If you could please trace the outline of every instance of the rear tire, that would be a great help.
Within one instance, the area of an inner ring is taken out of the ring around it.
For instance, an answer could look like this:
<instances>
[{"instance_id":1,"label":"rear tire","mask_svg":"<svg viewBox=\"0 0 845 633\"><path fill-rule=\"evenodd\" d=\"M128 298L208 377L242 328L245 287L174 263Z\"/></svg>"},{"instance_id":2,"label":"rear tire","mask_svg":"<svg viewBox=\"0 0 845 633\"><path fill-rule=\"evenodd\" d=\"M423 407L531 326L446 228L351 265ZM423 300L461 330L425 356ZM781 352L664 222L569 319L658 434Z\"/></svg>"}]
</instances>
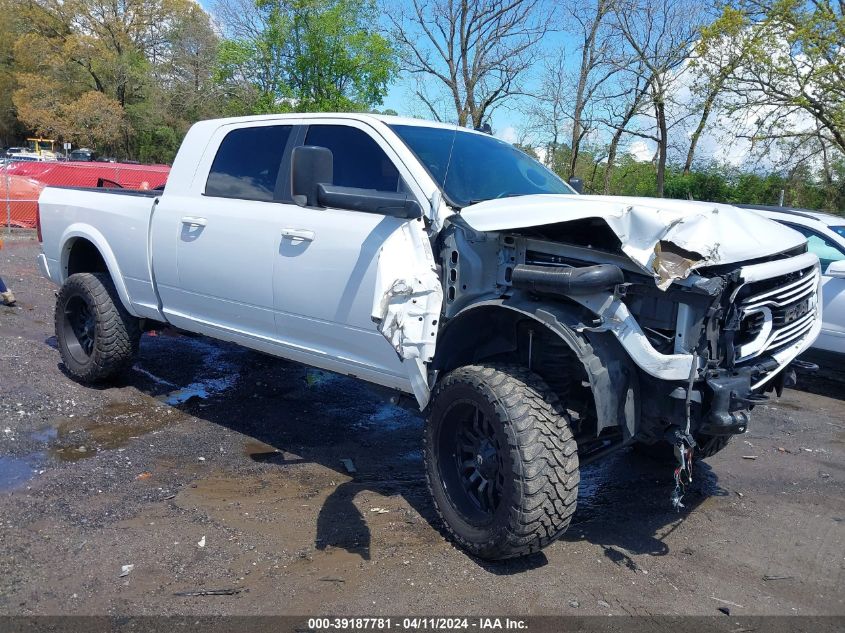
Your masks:
<instances>
[{"instance_id":1,"label":"rear tire","mask_svg":"<svg viewBox=\"0 0 845 633\"><path fill-rule=\"evenodd\" d=\"M451 372L440 381L434 392L425 431L424 448L427 482L437 511L450 537L468 552L481 558L496 560L531 554L551 543L565 531L576 508L579 478L577 445L571 432L569 419L557 396L539 376L522 367L490 364L461 367Z\"/></svg>"},{"instance_id":2,"label":"rear tire","mask_svg":"<svg viewBox=\"0 0 845 633\"><path fill-rule=\"evenodd\" d=\"M138 350L141 333L138 320L127 312L120 299L109 275L102 273L79 273L70 276L61 287L57 299L55 315L55 324L58 346L63 364L70 375L79 381L91 383L102 381L115 375L130 365Z\"/></svg>"}]
</instances>

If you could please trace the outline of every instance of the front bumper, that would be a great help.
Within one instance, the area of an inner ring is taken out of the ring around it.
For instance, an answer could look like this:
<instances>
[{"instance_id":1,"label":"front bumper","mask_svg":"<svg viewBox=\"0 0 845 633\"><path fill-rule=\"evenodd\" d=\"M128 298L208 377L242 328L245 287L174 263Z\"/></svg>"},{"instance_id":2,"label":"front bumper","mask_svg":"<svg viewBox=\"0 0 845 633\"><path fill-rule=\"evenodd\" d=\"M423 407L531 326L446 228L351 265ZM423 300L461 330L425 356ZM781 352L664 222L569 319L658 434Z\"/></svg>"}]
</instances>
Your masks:
<instances>
[{"instance_id":1,"label":"front bumper","mask_svg":"<svg viewBox=\"0 0 845 633\"><path fill-rule=\"evenodd\" d=\"M817 365L797 360L782 365L778 359L769 357L754 365L731 370L717 370L710 373L705 380L709 406L706 416L702 419L697 432L708 435L727 435L744 433L748 426L750 410L754 405L768 400L768 396L760 391L757 385L768 382L767 387L780 396L784 387L794 385L797 373L810 373L818 369ZM760 380L760 375L765 375L766 379Z\"/></svg>"}]
</instances>

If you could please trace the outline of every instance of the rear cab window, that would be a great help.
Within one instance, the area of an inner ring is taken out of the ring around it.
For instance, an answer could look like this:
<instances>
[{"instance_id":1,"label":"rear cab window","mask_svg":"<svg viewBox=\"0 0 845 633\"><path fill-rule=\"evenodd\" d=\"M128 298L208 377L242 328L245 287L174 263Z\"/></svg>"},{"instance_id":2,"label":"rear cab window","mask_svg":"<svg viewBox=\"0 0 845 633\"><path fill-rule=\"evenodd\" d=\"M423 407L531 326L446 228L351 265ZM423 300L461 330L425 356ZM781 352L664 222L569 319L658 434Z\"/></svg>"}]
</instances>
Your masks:
<instances>
[{"instance_id":1,"label":"rear cab window","mask_svg":"<svg viewBox=\"0 0 845 633\"><path fill-rule=\"evenodd\" d=\"M205 188L205 195L217 197L264 201L273 201L280 168L287 143L293 128L290 124L239 128L230 131L223 139L212 164Z\"/></svg>"}]
</instances>

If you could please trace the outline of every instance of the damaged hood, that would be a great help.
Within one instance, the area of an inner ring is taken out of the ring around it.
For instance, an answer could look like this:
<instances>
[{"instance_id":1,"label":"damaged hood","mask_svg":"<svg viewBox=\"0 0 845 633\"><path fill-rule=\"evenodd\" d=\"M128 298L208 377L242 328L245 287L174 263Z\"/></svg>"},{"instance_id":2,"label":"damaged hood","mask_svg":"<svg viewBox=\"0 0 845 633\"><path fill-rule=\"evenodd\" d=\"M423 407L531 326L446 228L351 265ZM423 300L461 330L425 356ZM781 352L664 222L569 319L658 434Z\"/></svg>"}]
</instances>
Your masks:
<instances>
[{"instance_id":1,"label":"damaged hood","mask_svg":"<svg viewBox=\"0 0 845 633\"><path fill-rule=\"evenodd\" d=\"M499 231L526 228L592 218L603 219L620 240L623 252L642 269L655 277L658 286L664 289L675 279L684 279L695 269L706 266L736 263L776 254L801 245L806 240L800 233L754 213L724 204L653 198L576 195L549 195L543 194L490 200L463 208L459 215L470 227L478 231Z\"/></svg>"}]
</instances>

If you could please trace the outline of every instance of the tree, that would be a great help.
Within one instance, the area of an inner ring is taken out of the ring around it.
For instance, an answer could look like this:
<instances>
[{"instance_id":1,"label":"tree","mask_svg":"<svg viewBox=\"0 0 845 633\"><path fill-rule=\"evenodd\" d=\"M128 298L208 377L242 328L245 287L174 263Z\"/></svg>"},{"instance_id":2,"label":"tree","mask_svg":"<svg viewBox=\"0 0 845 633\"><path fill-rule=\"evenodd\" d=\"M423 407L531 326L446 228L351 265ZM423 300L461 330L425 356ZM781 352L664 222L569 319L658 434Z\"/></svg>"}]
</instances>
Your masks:
<instances>
[{"instance_id":1,"label":"tree","mask_svg":"<svg viewBox=\"0 0 845 633\"><path fill-rule=\"evenodd\" d=\"M399 45L403 70L412 75L434 80L447 94L458 125L481 127L493 110L510 97L522 93L521 80L533 63L537 43L547 30L547 19L538 12L539 0L411 0L410 7L388 13ZM437 120L443 117L436 104L438 96L422 82L415 94Z\"/></svg>"},{"instance_id":2,"label":"tree","mask_svg":"<svg viewBox=\"0 0 845 633\"><path fill-rule=\"evenodd\" d=\"M213 114L215 101L210 81L216 62L217 38L204 11L191 0L124 0L104 3L98 0L25 0L18 5L24 27L14 44L16 87L12 97L21 122L32 129L49 130L74 142L83 136L97 139L101 148L120 156L138 155L140 140L155 131L159 138L175 138L176 144L195 117ZM94 122L92 108L103 107L100 131L85 132L72 121ZM172 142L157 151L158 159L172 158L175 149ZM113 135L107 139L103 135L106 131Z\"/></svg>"},{"instance_id":3,"label":"tree","mask_svg":"<svg viewBox=\"0 0 845 633\"><path fill-rule=\"evenodd\" d=\"M257 0L254 5L248 0L221 0L214 9L229 38L220 49L218 77L241 110L267 112L290 110L320 111L368 110L382 103L389 83L397 69L394 49L390 42L376 31L377 13L372 0Z\"/></svg>"},{"instance_id":4,"label":"tree","mask_svg":"<svg viewBox=\"0 0 845 633\"><path fill-rule=\"evenodd\" d=\"M16 68L14 54L14 42L22 31L23 27L18 3L13 0L0 0L0 145L11 144L13 138L19 134L20 126L12 100L12 94L16 88Z\"/></svg>"},{"instance_id":5,"label":"tree","mask_svg":"<svg viewBox=\"0 0 845 633\"><path fill-rule=\"evenodd\" d=\"M595 4L587 8L579 4L572 5L570 13L573 23L578 25L580 60L572 108L571 153L567 178L574 177L581 144L586 135L590 132L592 127L590 122L585 122L585 114L600 88L620 70L618 66L613 64L610 56L611 46L609 42L610 34L605 32L605 21L613 7L613 0L596 0Z\"/></svg>"},{"instance_id":6,"label":"tree","mask_svg":"<svg viewBox=\"0 0 845 633\"><path fill-rule=\"evenodd\" d=\"M734 99L733 110L752 114L756 119L755 128L749 138L769 149L773 144L786 141L794 145L786 151L793 156L798 149L816 157L832 148L841 155L845 152L845 14L845 4L840 0L815 0L808 2L797 0L777 0L773 2L754 0L739 0L734 8L726 10L716 27L720 27L720 33L742 40L748 51L745 61L731 74L728 84ZM734 25L740 19L740 29Z\"/></svg>"},{"instance_id":7,"label":"tree","mask_svg":"<svg viewBox=\"0 0 845 633\"><path fill-rule=\"evenodd\" d=\"M672 94L675 83L689 57L691 47L698 37L701 16L700 3L689 0L622 0L614 15L617 27L636 57L642 78L648 85L655 124L655 133L638 133L644 137L653 140L657 145L657 175L656 196L663 197L669 145L669 123L667 115L667 106Z\"/></svg>"},{"instance_id":8,"label":"tree","mask_svg":"<svg viewBox=\"0 0 845 633\"><path fill-rule=\"evenodd\" d=\"M724 93L729 79L746 60L748 52L747 41L742 35L742 14L731 7L725 7L721 16L711 24L702 28L700 40L695 43L690 64L694 77L691 89L692 94L699 97L699 103L695 105L699 121L690 135L690 140L682 172L688 176L691 172L692 166L698 144L717 105L717 101Z\"/></svg>"}]
</instances>

